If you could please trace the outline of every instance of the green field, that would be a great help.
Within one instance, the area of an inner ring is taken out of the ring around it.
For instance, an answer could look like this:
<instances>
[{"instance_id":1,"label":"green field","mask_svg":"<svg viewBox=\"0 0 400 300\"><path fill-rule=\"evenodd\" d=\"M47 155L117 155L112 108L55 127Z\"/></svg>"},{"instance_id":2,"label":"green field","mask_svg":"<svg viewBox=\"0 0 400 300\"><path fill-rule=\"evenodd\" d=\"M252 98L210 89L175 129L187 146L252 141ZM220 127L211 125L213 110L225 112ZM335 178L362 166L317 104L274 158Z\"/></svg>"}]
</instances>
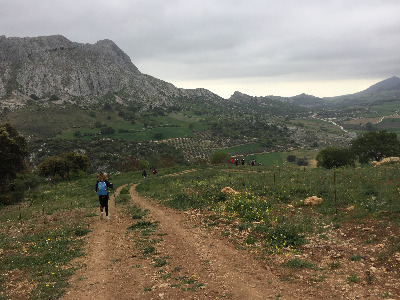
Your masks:
<instances>
[{"instance_id":1,"label":"green field","mask_svg":"<svg viewBox=\"0 0 400 300\"><path fill-rule=\"evenodd\" d=\"M260 143L248 143L248 144L232 147L225 149L226 152L231 153L239 154L249 152L250 150L250 152L258 148L262 147L262 144Z\"/></svg>"},{"instance_id":2,"label":"green field","mask_svg":"<svg viewBox=\"0 0 400 300\"><path fill-rule=\"evenodd\" d=\"M256 165L260 164L264 166L281 166L285 160L284 159L284 153L274 152L272 153L255 154L246 156L246 162L250 162L254 159L256 161Z\"/></svg>"}]
</instances>

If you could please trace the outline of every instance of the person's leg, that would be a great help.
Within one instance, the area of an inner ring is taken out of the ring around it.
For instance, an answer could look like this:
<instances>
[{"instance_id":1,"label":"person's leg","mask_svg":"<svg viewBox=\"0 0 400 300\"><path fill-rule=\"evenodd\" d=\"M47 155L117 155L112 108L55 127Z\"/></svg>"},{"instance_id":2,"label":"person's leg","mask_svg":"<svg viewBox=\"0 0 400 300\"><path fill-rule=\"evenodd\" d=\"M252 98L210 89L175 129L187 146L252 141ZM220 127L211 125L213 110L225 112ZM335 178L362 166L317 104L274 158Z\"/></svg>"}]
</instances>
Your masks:
<instances>
[{"instance_id":1,"label":"person's leg","mask_svg":"<svg viewBox=\"0 0 400 300\"><path fill-rule=\"evenodd\" d=\"M107 217L108 215L108 201L106 202L104 208L105 206L105 212Z\"/></svg>"},{"instance_id":2,"label":"person's leg","mask_svg":"<svg viewBox=\"0 0 400 300\"><path fill-rule=\"evenodd\" d=\"M99 196L100 211L101 212L103 212L102 197L103 196Z\"/></svg>"},{"instance_id":3,"label":"person's leg","mask_svg":"<svg viewBox=\"0 0 400 300\"><path fill-rule=\"evenodd\" d=\"M106 219L109 219L109 215L108 204L109 197L107 194L105 197L104 206L106 215Z\"/></svg>"},{"instance_id":4,"label":"person's leg","mask_svg":"<svg viewBox=\"0 0 400 300\"><path fill-rule=\"evenodd\" d=\"M103 219L103 211L107 204L108 198L107 200L107 196L101 196L99 197L100 205L100 219ZM107 206L107 210L108 212L108 208Z\"/></svg>"}]
</instances>

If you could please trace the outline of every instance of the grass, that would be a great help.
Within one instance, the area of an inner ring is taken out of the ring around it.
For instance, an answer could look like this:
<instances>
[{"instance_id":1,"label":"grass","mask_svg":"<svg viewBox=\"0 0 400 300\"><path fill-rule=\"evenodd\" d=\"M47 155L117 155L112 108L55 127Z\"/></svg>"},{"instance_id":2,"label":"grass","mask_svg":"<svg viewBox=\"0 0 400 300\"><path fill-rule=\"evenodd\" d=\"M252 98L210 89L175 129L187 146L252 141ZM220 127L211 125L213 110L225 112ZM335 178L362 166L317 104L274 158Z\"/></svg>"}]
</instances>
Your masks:
<instances>
[{"instance_id":1,"label":"grass","mask_svg":"<svg viewBox=\"0 0 400 300\"><path fill-rule=\"evenodd\" d=\"M134 204L132 205L127 207L127 212L130 216L131 214L132 219L141 219L148 214L148 211L146 210L141 209L141 208Z\"/></svg>"},{"instance_id":2,"label":"grass","mask_svg":"<svg viewBox=\"0 0 400 300\"><path fill-rule=\"evenodd\" d=\"M131 182L140 182L136 189L141 195L157 199L160 203L179 209L201 208L213 213L205 222L210 229L223 226L222 235L231 238L239 235L243 240L239 247L247 246L260 253L278 254L284 251L298 251L307 241L307 237L316 234L322 237L327 224L339 228L342 222L369 220L379 220L385 224L399 225L400 207L399 165L332 170L303 168L285 164L281 167L253 166L213 166L199 167L195 171L177 176L165 176L186 169L181 167L160 170L157 178L141 179L140 172L110 175L115 188ZM97 211L98 199L93 189L95 176L82 176L43 184L25 194L25 201L13 206L0 207L0 247L3 252L0 274L8 272L21 272L22 276L29 279L33 288L27 297L31 299L59 299L66 288L68 279L75 270L68 265L71 260L83 254L84 237L89 233L88 224ZM157 223L146 219L148 212L122 198L117 197L117 203L124 205L127 213L135 220L128 229L128 234L135 235L135 244L143 257L153 256L154 265L168 263L167 258L159 253L156 246L160 239L155 238ZM311 262L297 259L287 261L283 266L295 269L314 269L318 267ZM322 205L314 207L304 206L301 201L313 195L323 198ZM382 261L400 250L400 240L392 240L392 248L382 254ZM0 293L4 298L8 278L0 275ZM239 193L230 195L222 194L221 189L228 186ZM340 268L340 263L335 261L328 266L331 271ZM129 185L121 189L121 197L129 195ZM360 254L348 258L353 261L363 260ZM357 277L349 276L348 282L357 282ZM345 209L350 206L356 207L350 213Z\"/></svg>"},{"instance_id":3,"label":"grass","mask_svg":"<svg viewBox=\"0 0 400 300\"><path fill-rule=\"evenodd\" d=\"M126 186L121 189L119 194L118 195L115 199L115 203L121 205L125 205L129 203L131 198L130 199L129 189L130 191L130 186Z\"/></svg>"},{"instance_id":4,"label":"grass","mask_svg":"<svg viewBox=\"0 0 400 300\"><path fill-rule=\"evenodd\" d=\"M352 274L347 277L347 282L352 283L358 283L362 280L355 274Z\"/></svg>"},{"instance_id":5,"label":"grass","mask_svg":"<svg viewBox=\"0 0 400 300\"><path fill-rule=\"evenodd\" d=\"M360 261L364 258L362 256L358 255L353 255L350 257L350 261Z\"/></svg>"},{"instance_id":6,"label":"grass","mask_svg":"<svg viewBox=\"0 0 400 300\"><path fill-rule=\"evenodd\" d=\"M315 264L309 261L303 260L296 258L294 259L288 260L287 262L283 263L282 262L282 266L293 269L309 269L314 270L317 268Z\"/></svg>"},{"instance_id":7,"label":"grass","mask_svg":"<svg viewBox=\"0 0 400 300\"><path fill-rule=\"evenodd\" d=\"M253 158L255 160L257 164L260 164L264 166L273 166L282 165L284 161L282 153L276 152L272 152L274 153L257 154L249 155L246 157L246 162L250 162Z\"/></svg>"},{"instance_id":8,"label":"grass","mask_svg":"<svg viewBox=\"0 0 400 300\"><path fill-rule=\"evenodd\" d=\"M225 151L228 153L241 154L241 153L245 154L246 153L250 153L255 150L262 147L262 144L260 143L249 143L244 145L233 147L231 147L224 150Z\"/></svg>"},{"instance_id":9,"label":"grass","mask_svg":"<svg viewBox=\"0 0 400 300\"><path fill-rule=\"evenodd\" d=\"M59 299L64 293L68 285L68 280L75 270L70 264L73 259L84 254L83 249L86 235L90 232L88 225L92 216L97 216L98 198L94 190L95 176L80 175L66 180L47 182L43 182L36 188L32 189L24 195L26 200L15 205L0 207L0 248L2 252L2 260L0 266L0 274L19 274L12 280L28 281L30 288L26 289L25 299ZM5 287L11 279L11 276L0 275L0 294L3 299L8 299L14 295L7 295ZM118 176L112 176L113 183L119 186L132 180L132 174L122 174Z\"/></svg>"},{"instance_id":10,"label":"grass","mask_svg":"<svg viewBox=\"0 0 400 300\"><path fill-rule=\"evenodd\" d=\"M328 266L330 270L335 270L340 268L340 263L339 261L335 261L330 263L329 264Z\"/></svg>"},{"instance_id":11,"label":"grass","mask_svg":"<svg viewBox=\"0 0 400 300\"><path fill-rule=\"evenodd\" d=\"M160 177L156 180L143 182L138 185L137 190L141 195L157 199L166 205L178 209L207 209L214 212L217 216L228 221L235 219L241 221L237 228L249 223L248 229L252 237L245 237L247 244L261 243L268 248L290 248L295 249L307 242L306 236L317 233L323 235L325 225L331 223L340 228L340 221L345 222L351 219L379 218L383 211L388 222L397 222L400 214L400 204L397 200L400 196L400 178L397 165L375 168L367 167L352 169L326 170L327 169L300 168L290 163L281 167L257 166L237 166L204 168L178 177ZM312 208L304 207L301 200L314 195L323 198L322 205ZM231 195L222 194L221 189L228 186L240 193ZM351 206L355 207L350 215L345 209ZM229 232L225 231L224 235L229 236Z\"/></svg>"},{"instance_id":12,"label":"grass","mask_svg":"<svg viewBox=\"0 0 400 300\"><path fill-rule=\"evenodd\" d=\"M28 235L22 235L17 237L3 238L2 244L6 253L2 261L0 269L2 274L19 270L29 275L35 286L30 294L30 299L58 299L63 293L68 284L67 282L69 278L74 272L74 268L66 266L71 260L82 255L83 240L77 239L89 231L87 231L75 226L66 226L60 230L44 231Z\"/></svg>"},{"instance_id":13,"label":"grass","mask_svg":"<svg viewBox=\"0 0 400 300\"><path fill-rule=\"evenodd\" d=\"M156 226L156 224L149 221L141 220L134 224L129 227L128 226L128 230L141 230L154 229Z\"/></svg>"}]
</instances>

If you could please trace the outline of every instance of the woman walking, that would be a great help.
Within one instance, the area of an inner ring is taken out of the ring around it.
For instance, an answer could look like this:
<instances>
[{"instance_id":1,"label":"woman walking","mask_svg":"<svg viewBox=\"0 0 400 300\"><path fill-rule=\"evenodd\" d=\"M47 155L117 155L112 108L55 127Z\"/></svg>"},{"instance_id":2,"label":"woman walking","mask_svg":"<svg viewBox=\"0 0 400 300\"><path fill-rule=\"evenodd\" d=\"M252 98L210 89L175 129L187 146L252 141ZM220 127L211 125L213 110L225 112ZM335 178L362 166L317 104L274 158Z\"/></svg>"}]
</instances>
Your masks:
<instances>
[{"instance_id":1,"label":"woman walking","mask_svg":"<svg viewBox=\"0 0 400 300\"><path fill-rule=\"evenodd\" d=\"M102 173L99 173L97 177L97 181L95 189L96 192L99 197L100 207L100 219L103 219L104 216L103 211L104 209L106 214L106 219L109 219L108 207L109 193L108 188L114 188L112 183L110 183L107 179L106 175Z\"/></svg>"}]
</instances>

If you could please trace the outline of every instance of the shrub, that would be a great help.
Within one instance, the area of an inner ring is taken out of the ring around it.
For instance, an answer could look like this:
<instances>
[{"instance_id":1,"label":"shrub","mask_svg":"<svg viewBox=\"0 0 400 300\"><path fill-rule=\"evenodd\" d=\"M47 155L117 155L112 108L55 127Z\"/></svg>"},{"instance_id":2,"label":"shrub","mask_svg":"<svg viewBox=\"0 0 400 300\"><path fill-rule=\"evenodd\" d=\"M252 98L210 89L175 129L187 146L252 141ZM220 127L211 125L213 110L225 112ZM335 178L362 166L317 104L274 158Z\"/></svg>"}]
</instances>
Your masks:
<instances>
[{"instance_id":1,"label":"shrub","mask_svg":"<svg viewBox=\"0 0 400 300\"><path fill-rule=\"evenodd\" d=\"M52 101L56 101L61 99L56 95L54 94L50 96L49 100Z\"/></svg>"},{"instance_id":2,"label":"shrub","mask_svg":"<svg viewBox=\"0 0 400 300\"><path fill-rule=\"evenodd\" d=\"M35 94L31 94L30 97L32 100L39 100L40 98Z\"/></svg>"},{"instance_id":3,"label":"shrub","mask_svg":"<svg viewBox=\"0 0 400 300\"><path fill-rule=\"evenodd\" d=\"M338 168L348 166L355 167L354 159L355 161L355 156L350 149L345 149L334 147L328 147L328 148L321 150L318 154L316 158L318 167L323 167L329 169Z\"/></svg>"},{"instance_id":4,"label":"shrub","mask_svg":"<svg viewBox=\"0 0 400 300\"><path fill-rule=\"evenodd\" d=\"M280 248L293 247L295 248L302 245L306 243L305 236L301 234L299 229L296 225L289 223L278 223L268 231L268 238L267 240L270 245L279 247Z\"/></svg>"},{"instance_id":5,"label":"shrub","mask_svg":"<svg viewBox=\"0 0 400 300\"><path fill-rule=\"evenodd\" d=\"M216 151L216 152L212 154L210 158L210 162L213 164L222 164L228 162L229 158L229 154L227 152L221 151Z\"/></svg>"},{"instance_id":6,"label":"shrub","mask_svg":"<svg viewBox=\"0 0 400 300\"><path fill-rule=\"evenodd\" d=\"M309 164L307 159L305 158L299 158L297 162L297 165L300 166L308 166Z\"/></svg>"}]
</instances>

